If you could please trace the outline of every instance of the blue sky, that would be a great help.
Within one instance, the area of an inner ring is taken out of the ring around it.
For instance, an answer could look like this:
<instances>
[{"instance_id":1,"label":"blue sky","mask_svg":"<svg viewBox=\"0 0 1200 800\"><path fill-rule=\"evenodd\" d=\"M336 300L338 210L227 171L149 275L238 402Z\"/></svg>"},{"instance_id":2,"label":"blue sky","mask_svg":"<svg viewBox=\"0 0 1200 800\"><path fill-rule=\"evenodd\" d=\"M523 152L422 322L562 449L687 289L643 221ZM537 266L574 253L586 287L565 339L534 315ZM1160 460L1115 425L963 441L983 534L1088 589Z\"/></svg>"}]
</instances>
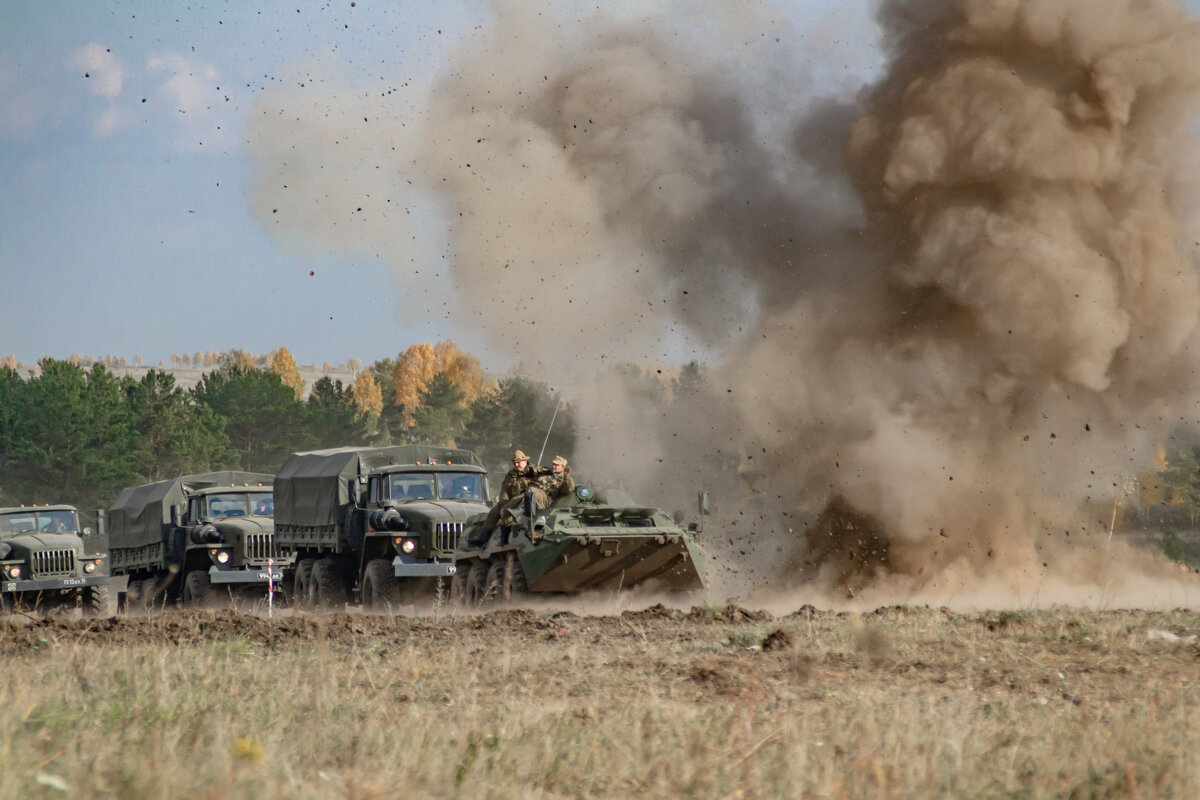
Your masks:
<instances>
[{"instance_id":1,"label":"blue sky","mask_svg":"<svg viewBox=\"0 0 1200 800\"><path fill-rule=\"evenodd\" d=\"M287 345L301 363L391 357L413 342L448 338L479 345L440 315L422 314L423 297L406 304L386 264L368 255L305 254L269 238L249 213L245 190L250 175L241 130L258 97L292 75L374 90L386 86L415 91L443 69L451 49L490 13L478 2L257 2L253 3L97 2L43 0L0 5L0 269L6 289L0 297L0 351L28 364L44 355L140 355L151 364L177 353L244 348L256 353ZM865 12L847 16L829 2L812 4L810 12L836 28L870 26ZM855 44L870 62L871 41Z\"/></svg>"},{"instance_id":2,"label":"blue sky","mask_svg":"<svg viewBox=\"0 0 1200 800\"><path fill-rule=\"evenodd\" d=\"M438 298L403 298L388 266L375 256L306 253L282 245L262 230L248 209L246 189L250 173L242 129L258 97L297 77L361 88L365 96L387 88L418 93L445 67L453 48L491 13L484 4L467 0L435 3L357 0L231 3L14 1L0 5L0 263L5 290L0 297L0 351L25 362L73 354L141 356L151 364L177 353L242 348L258 353L286 345L301 363L391 357L412 343L453 337L469 349L482 347L443 314L423 313L422 307ZM789 6L790 21L811 34L796 43L797 61L811 71L818 88L843 94L870 77L879 64L869 5L822 1ZM483 345L485 367L501 370L508 365L489 361Z\"/></svg>"}]
</instances>

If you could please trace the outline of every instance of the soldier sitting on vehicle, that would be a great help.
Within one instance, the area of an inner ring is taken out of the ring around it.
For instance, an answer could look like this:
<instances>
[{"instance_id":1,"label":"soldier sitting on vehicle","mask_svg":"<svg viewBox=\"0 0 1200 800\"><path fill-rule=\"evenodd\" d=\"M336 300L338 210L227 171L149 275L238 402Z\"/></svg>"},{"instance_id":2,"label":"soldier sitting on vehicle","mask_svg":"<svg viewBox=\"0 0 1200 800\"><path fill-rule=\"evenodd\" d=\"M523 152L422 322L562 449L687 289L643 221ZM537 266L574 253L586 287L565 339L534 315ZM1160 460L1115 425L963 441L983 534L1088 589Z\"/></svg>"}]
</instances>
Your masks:
<instances>
[{"instance_id":1,"label":"soldier sitting on vehicle","mask_svg":"<svg viewBox=\"0 0 1200 800\"><path fill-rule=\"evenodd\" d=\"M506 474L496 503L489 512L481 528L482 540L472 543L481 544L487 540L504 519L503 512L515 510L520 507L527 493L534 494L534 504L536 508L545 508L550 504L551 499L539 482L539 478L547 475L551 472L531 464L527 456L522 450L516 450L513 457L513 469ZM503 530L503 539L507 542L507 530Z\"/></svg>"},{"instance_id":2,"label":"soldier sitting on vehicle","mask_svg":"<svg viewBox=\"0 0 1200 800\"><path fill-rule=\"evenodd\" d=\"M550 505L559 498L573 494L575 490L575 484L567 459L561 456L556 456L552 461L551 473L540 476L538 480L539 485L546 494L548 499L546 506Z\"/></svg>"}]
</instances>

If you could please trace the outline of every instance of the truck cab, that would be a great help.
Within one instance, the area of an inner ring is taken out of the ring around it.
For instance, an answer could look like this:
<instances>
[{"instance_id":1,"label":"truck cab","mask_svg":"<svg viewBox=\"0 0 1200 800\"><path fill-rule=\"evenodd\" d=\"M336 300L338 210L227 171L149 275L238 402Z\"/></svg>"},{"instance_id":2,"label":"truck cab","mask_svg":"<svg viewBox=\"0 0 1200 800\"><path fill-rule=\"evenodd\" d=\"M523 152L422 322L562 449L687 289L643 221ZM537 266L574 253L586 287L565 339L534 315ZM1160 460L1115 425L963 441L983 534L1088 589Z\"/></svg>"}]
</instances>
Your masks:
<instances>
[{"instance_id":1,"label":"truck cab","mask_svg":"<svg viewBox=\"0 0 1200 800\"><path fill-rule=\"evenodd\" d=\"M92 536L91 528L81 527L77 508L67 505L0 507L0 607L14 607L48 611L79 605L86 616L102 616L108 614L110 581L106 548L101 538Z\"/></svg>"}]
</instances>

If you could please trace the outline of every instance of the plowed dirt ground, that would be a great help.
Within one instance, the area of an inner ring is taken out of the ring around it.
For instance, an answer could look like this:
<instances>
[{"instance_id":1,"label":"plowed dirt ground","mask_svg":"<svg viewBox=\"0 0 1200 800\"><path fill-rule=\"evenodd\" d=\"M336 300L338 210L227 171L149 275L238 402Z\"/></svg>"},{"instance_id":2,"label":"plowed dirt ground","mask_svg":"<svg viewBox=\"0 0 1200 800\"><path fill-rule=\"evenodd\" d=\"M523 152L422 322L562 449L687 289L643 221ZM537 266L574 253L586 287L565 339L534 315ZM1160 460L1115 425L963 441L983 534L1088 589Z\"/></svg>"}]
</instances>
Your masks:
<instances>
[{"instance_id":1,"label":"plowed dirt ground","mask_svg":"<svg viewBox=\"0 0 1200 800\"><path fill-rule=\"evenodd\" d=\"M725 605L680 611L657 606L608 616L514 608L475 616L286 615L273 619L230 612L167 611L143 618L12 620L0 624L0 652L7 676L0 697L6 768L0 775L0 796L239 797L328 797L445 796L449 797L748 796L1200 797L1200 615L1193 612L1055 611L960 615L939 609L894 607L862 615L802 608L784 617Z\"/></svg>"}]
</instances>

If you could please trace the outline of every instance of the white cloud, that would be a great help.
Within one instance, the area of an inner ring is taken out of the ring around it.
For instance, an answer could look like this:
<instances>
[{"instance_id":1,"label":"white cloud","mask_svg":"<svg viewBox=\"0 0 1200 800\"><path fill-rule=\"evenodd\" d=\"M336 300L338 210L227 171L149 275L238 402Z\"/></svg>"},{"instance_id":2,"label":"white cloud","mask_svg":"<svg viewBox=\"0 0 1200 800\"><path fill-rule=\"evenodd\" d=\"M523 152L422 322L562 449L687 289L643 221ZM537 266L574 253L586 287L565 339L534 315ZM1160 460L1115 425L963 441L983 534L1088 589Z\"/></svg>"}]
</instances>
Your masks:
<instances>
[{"instance_id":1,"label":"white cloud","mask_svg":"<svg viewBox=\"0 0 1200 800\"><path fill-rule=\"evenodd\" d=\"M145 64L148 72L165 74L155 93L159 102L171 108L185 132L186 146L191 147L215 144L228 140L228 111L222 99L224 95L219 90L220 76L214 66L196 63L178 52L151 55Z\"/></svg>"},{"instance_id":2,"label":"white cloud","mask_svg":"<svg viewBox=\"0 0 1200 800\"><path fill-rule=\"evenodd\" d=\"M76 68L84 70L87 77L91 82L91 91L112 101L120 94L124 81L124 72L119 62L111 51L101 45L93 43L77 50L73 55L72 62Z\"/></svg>"}]
</instances>

